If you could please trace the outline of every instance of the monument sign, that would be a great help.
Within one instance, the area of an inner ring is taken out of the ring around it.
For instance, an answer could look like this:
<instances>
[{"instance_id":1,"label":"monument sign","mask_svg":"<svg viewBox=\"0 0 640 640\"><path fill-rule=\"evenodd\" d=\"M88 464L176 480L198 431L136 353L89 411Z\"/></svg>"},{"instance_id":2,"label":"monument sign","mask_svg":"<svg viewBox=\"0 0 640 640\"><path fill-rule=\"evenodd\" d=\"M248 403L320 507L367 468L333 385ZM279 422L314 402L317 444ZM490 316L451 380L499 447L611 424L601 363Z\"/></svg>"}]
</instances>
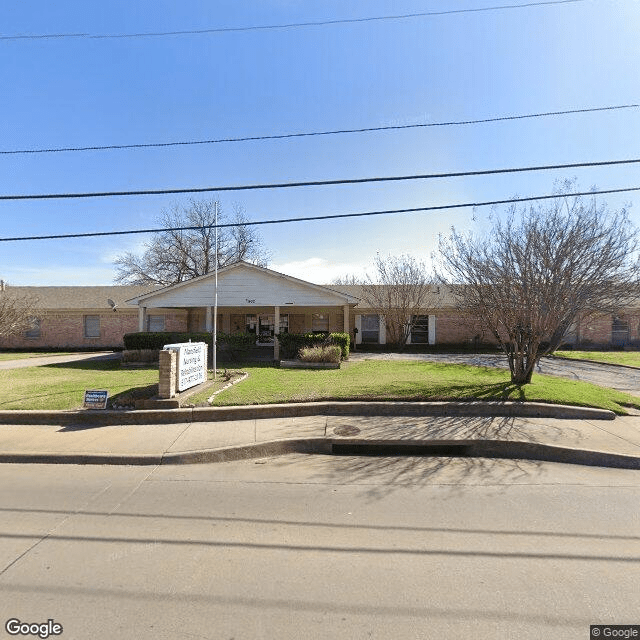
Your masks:
<instances>
[{"instance_id":1,"label":"monument sign","mask_svg":"<svg viewBox=\"0 0 640 640\"><path fill-rule=\"evenodd\" d=\"M207 345L203 342L187 343L181 343L165 345L163 350L173 350L177 352L176 364L177 372L177 389L179 392L204 382L208 380L207 369Z\"/></svg>"}]
</instances>

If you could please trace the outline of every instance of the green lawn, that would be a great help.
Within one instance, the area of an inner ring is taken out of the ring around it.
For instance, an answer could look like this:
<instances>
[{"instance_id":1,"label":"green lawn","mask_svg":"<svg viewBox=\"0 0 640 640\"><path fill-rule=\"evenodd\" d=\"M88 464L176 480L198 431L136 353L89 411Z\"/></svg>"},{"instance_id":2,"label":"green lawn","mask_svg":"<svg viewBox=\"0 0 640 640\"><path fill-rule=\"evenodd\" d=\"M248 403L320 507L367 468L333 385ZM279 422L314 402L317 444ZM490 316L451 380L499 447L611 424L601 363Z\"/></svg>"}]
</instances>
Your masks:
<instances>
[{"instance_id":1,"label":"green lawn","mask_svg":"<svg viewBox=\"0 0 640 640\"><path fill-rule=\"evenodd\" d=\"M158 368L140 369L121 369L119 360L93 362L75 362L0 371L0 410L15 409L39 409L58 410L75 409L82 406L85 389L108 389L110 398L119 394L150 395L156 392L158 380Z\"/></svg>"},{"instance_id":2,"label":"green lawn","mask_svg":"<svg viewBox=\"0 0 640 640\"><path fill-rule=\"evenodd\" d=\"M248 378L216 396L214 406L313 401L336 399L385 400L522 400L569 404L606 408L621 414L625 413L624 404L640 407L640 398L628 394L586 383L549 376L535 375L531 384L520 387L511 385L508 372L497 369L423 362L364 361L355 363L344 363L340 370L298 370L252 365L241 366L250 374ZM210 393L194 398L194 402L204 402Z\"/></svg>"},{"instance_id":3,"label":"green lawn","mask_svg":"<svg viewBox=\"0 0 640 640\"><path fill-rule=\"evenodd\" d=\"M634 351L611 351L607 352L603 351L556 351L555 355L566 358L581 360L593 360L604 363L619 364L637 367L640 367L640 352Z\"/></svg>"},{"instance_id":4,"label":"green lawn","mask_svg":"<svg viewBox=\"0 0 640 640\"><path fill-rule=\"evenodd\" d=\"M387 400L468 400L475 399L498 400L525 400L599 407L623 413L625 404L640 408L640 398L587 383L534 374L533 383L522 387L511 385L508 372L499 369L412 361L363 361L343 364L340 370L293 370L255 364L241 366L250 376L216 396L214 405L264 404L336 399ZM85 389L107 389L112 399L124 396L149 397L157 391L158 373L157 368L139 369L122 369L118 361L88 362L84 361L0 371L0 409L73 409L81 407ZM199 396L194 396L188 402L204 403L214 390L208 389Z\"/></svg>"}]
</instances>

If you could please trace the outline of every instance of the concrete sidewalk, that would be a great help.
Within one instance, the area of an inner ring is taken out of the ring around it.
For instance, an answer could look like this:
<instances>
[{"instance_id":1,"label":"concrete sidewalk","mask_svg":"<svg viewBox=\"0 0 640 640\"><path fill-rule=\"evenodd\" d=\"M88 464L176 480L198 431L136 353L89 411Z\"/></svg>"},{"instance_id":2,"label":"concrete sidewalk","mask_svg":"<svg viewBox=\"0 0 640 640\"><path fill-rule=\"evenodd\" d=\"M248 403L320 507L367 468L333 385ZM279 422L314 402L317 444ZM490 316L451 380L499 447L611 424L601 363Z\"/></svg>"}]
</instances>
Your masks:
<instances>
[{"instance_id":1,"label":"concrete sidewalk","mask_svg":"<svg viewBox=\"0 0 640 640\"><path fill-rule=\"evenodd\" d=\"M640 469L640 417L619 417L614 420L587 418L562 419L546 417L494 417L486 415L391 415L392 411L387 407L387 415L302 415L286 417L248 417L213 421L204 419L193 421L186 417L184 422L121 424L51 421L47 424L11 424L4 420L0 427L0 463L46 463L148 465L219 462L297 452L349 455L444 455L528 459L633 469Z\"/></svg>"}]
</instances>

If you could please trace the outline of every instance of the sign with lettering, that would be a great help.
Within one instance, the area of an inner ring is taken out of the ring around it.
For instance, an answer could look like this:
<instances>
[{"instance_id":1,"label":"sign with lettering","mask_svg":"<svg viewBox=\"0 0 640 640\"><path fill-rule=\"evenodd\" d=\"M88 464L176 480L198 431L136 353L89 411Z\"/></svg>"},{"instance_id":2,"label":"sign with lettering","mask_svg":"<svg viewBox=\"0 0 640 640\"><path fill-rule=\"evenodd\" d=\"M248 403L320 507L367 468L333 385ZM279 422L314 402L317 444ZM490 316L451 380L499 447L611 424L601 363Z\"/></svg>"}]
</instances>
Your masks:
<instances>
[{"instance_id":1,"label":"sign with lettering","mask_svg":"<svg viewBox=\"0 0 640 640\"><path fill-rule=\"evenodd\" d=\"M108 390L85 390L84 399L84 408L89 409L106 409L108 398Z\"/></svg>"},{"instance_id":2,"label":"sign with lettering","mask_svg":"<svg viewBox=\"0 0 640 640\"><path fill-rule=\"evenodd\" d=\"M177 358L176 362L177 370L177 389L179 392L204 382L208 379L207 372L207 347L206 343L200 342L194 343L193 342L173 344L163 346L165 350L171 349L177 351Z\"/></svg>"}]
</instances>

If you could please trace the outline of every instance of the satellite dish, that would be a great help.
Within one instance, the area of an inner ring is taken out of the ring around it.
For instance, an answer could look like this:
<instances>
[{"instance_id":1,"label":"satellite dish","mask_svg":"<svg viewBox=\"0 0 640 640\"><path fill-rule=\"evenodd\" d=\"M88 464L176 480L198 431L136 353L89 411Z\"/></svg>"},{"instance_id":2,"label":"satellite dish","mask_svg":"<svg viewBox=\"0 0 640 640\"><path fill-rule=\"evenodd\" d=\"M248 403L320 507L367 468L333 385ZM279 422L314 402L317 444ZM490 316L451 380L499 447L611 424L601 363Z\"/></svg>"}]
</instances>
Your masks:
<instances>
[{"instance_id":1,"label":"satellite dish","mask_svg":"<svg viewBox=\"0 0 640 640\"><path fill-rule=\"evenodd\" d=\"M114 312L117 310L117 305L113 300L109 298L107 301L109 305L110 305Z\"/></svg>"}]
</instances>

